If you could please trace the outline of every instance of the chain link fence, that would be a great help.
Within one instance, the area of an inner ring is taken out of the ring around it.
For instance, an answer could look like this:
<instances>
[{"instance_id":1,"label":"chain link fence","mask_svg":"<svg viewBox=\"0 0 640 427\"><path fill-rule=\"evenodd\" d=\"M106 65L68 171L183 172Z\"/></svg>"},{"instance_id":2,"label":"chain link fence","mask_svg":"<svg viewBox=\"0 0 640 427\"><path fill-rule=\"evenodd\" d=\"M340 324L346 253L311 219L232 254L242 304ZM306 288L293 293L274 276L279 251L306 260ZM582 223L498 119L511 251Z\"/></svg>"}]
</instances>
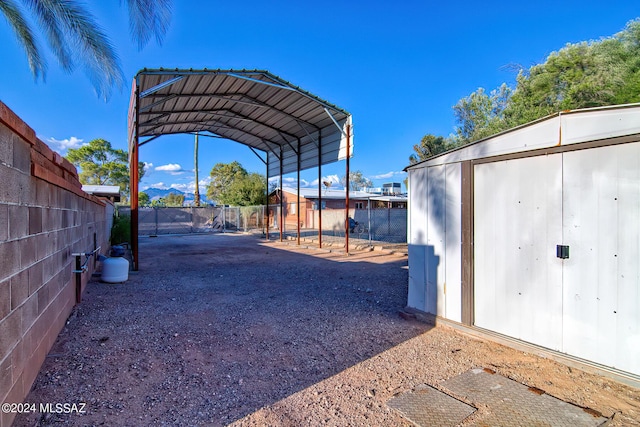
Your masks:
<instances>
[{"instance_id":1,"label":"chain link fence","mask_svg":"<svg viewBox=\"0 0 640 427\"><path fill-rule=\"evenodd\" d=\"M257 231L264 232L264 218L265 206L237 207L219 207L205 206L203 207L139 207L139 235L179 234L223 232L232 232L237 231L252 232ZM118 210L119 215L130 215L130 206L120 206Z\"/></svg>"},{"instance_id":2,"label":"chain link fence","mask_svg":"<svg viewBox=\"0 0 640 427\"><path fill-rule=\"evenodd\" d=\"M349 209L349 218L353 219L349 227L349 241L355 245L365 245L374 246L386 244L407 244L407 208L366 207L361 209ZM298 237L298 221L300 225L300 237L313 239L318 236L320 227L322 227L322 236L323 242L335 243L333 242L343 243L345 238L346 222L345 209L323 209L322 211L304 206L300 206L300 211L295 203L284 204L284 218L283 235L294 240ZM280 205L269 205L269 224L271 232L279 232L280 212Z\"/></svg>"},{"instance_id":3,"label":"chain link fence","mask_svg":"<svg viewBox=\"0 0 640 427\"><path fill-rule=\"evenodd\" d=\"M139 212L139 235L148 235L230 232L234 231L265 233L267 228L272 238L280 235L281 216L280 205L268 205L270 206L226 207L140 207ZM362 209L349 209L349 217L353 219L349 228L350 244L362 246L373 246L389 244L407 244L407 208L391 208L371 207ZM284 238L298 239L298 222L300 227L300 238L317 240L321 224L323 242L343 244L345 237L345 209L325 209L321 211L309 206L300 206L299 210L295 203L284 204L284 218L282 233ZM118 207L119 215L130 215L130 207Z\"/></svg>"}]
</instances>

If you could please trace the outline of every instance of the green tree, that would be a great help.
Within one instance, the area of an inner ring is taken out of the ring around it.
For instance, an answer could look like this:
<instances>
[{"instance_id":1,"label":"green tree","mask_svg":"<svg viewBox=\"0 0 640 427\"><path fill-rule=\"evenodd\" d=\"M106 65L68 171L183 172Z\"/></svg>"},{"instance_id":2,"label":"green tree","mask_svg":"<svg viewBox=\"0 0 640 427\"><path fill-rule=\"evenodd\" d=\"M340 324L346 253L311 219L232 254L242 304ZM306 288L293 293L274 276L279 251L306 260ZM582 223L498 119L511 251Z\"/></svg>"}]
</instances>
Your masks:
<instances>
[{"instance_id":1,"label":"green tree","mask_svg":"<svg viewBox=\"0 0 640 427\"><path fill-rule=\"evenodd\" d=\"M156 199L153 199L151 202L150 206L155 208L160 207L165 207L167 206L166 202L164 198L160 198Z\"/></svg>"},{"instance_id":2,"label":"green tree","mask_svg":"<svg viewBox=\"0 0 640 427\"><path fill-rule=\"evenodd\" d=\"M207 188L207 197L211 200L221 204L229 204L226 200L230 199L229 193L231 186L235 180L246 177L248 173L239 162L234 161L230 163L219 163L215 164L210 173L211 179L210 183Z\"/></svg>"},{"instance_id":3,"label":"green tree","mask_svg":"<svg viewBox=\"0 0 640 427\"><path fill-rule=\"evenodd\" d=\"M138 195L138 200L139 206L149 206L151 202L148 194L144 192L139 192Z\"/></svg>"},{"instance_id":4,"label":"green tree","mask_svg":"<svg viewBox=\"0 0 640 427\"><path fill-rule=\"evenodd\" d=\"M121 88L124 81L123 73L116 52L108 38L84 4L76 0L21 0L30 13L47 40L51 51L65 72L71 73L78 62L82 64L98 95L108 99L114 86ZM171 14L171 0L127 0L132 38L137 42L139 50L143 48L152 36L160 44L170 24ZM0 0L0 11L15 34L18 41L25 51L31 72L36 80L40 78L46 79L47 61L40 47L39 38L33 30L23 10L15 0Z\"/></svg>"},{"instance_id":5,"label":"green tree","mask_svg":"<svg viewBox=\"0 0 640 427\"><path fill-rule=\"evenodd\" d=\"M357 170L358 171L353 171L349 173L349 183L350 191L357 191L362 189L367 188L373 187L373 182L369 178L365 177L361 171ZM346 187L346 175L341 177L341 184Z\"/></svg>"},{"instance_id":6,"label":"green tree","mask_svg":"<svg viewBox=\"0 0 640 427\"><path fill-rule=\"evenodd\" d=\"M455 129L456 133L454 145L460 145L484 138L499 132L504 128L504 122L503 113L509 101L512 91L506 84L502 84L498 89L494 90L489 94L486 94L484 88L480 88L475 92L459 101L453 108L455 117L458 124Z\"/></svg>"},{"instance_id":7,"label":"green tree","mask_svg":"<svg viewBox=\"0 0 640 427\"><path fill-rule=\"evenodd\" d=\"M166 206L175 207L182 207L184 204L185 196L184 194L170 193L165 196L164 200L166 204Z\"/></svg>"},{"instance_id":8,"label":"green tree","mask_svg":"<svg viewBox=\"0 0 640 427\"><path fill-rule=\"evenodd\" d=\"M422 161L453 148L453 142L448 141L447 139L441 136L437 136L432 134L429 134L424 136L419 144L413 146L414 153L410 155L409 160L411 164L413 164Z\"/></svg>"},{"instance_id":9,"label":"green tree","mask_svg":"<svg viewBox=\"0 0 640 427\"><path fill-rule=\"evenodd\" d=\"M611 52L611 56L619 58L619 62L624 64L622 84L615 96L614 100L615 104L620 104L640 102L640 20L637 19L628 23L625 29L616 35L614 42L610 41L605 41L602 45L602 50Z\"/></svg>"},{"instance_id":10,"label":"green tree","mask_svg":"<svg viewBox=\"0 0 640 427\"><path fill-rule=\"evenodd\" d=\"M597 41L568 44L557 52L551 53L544 63L531 67L527 73L522 72L518 75L516 88L505 110L505 128L510 128L561 111L566 110L636 102L640 101L640 20L635 20L628 23L625 29L612 37Z\"/></svg>"},{"instance_id":11,"label":"green tree","mask_svg":"<svg viewBox=\"0 0 640 427\"><path fill-rule=\"evenodd\" d=\"M248 175L235 179L230 186L226 196L221 203L236 206L254 206L266 204L266 180L265 176L258 173L250 173Z\"/></svg>"},{"instance_id":12,"label":"green tree","mask_svg":"<svg viewBox=\"0 0 640 427\"><path fill-rule=\"evenodd\" d=\"M543 63L532 66L528 70L520 69L514 89L505 84L488 94L481 88L461 100L453 107L456 123L454 137L445 138L429 134L424 137L421 142L413 147L414 153L409 157L412 164L457 146L481 139L564 110L640 102L640 18L628 23L624 30L609 38L596 41L568 44L557 52L552 52Z\"/></svg>"},{"instance_id":13,"label":"green tree","mask_svg":"<svg viewBox=\"0 0 640 427\"><path fill-rule=\"evenodd\" d=\"M129 164L127 154L125 150L113 148L110 142L103 139L94 139L87 144L77 149L69 149L66 158L80 170L79 177L81 183L95 185L118 185L125 198L128 198L129 190ZM144 176L144 163L139 162L138 166L139 176L139 180Z\"/></svg>"}]
</instances>

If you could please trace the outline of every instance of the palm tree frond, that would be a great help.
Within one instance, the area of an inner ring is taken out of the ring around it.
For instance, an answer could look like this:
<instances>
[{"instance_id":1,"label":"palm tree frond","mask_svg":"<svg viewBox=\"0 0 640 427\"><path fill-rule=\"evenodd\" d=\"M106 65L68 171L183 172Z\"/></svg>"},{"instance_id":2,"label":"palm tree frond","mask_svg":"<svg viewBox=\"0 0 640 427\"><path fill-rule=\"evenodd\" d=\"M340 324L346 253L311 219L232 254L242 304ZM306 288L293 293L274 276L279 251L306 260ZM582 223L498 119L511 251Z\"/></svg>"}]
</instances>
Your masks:
<instances>
[{"instance_id":1,"label":"palm tree frond","mask_svg":"<svg viewBox=\"0 0 640 427\"><path fill-rule=\"evenodd\" d=\"M162 44L164 36L169 29L171 18L171 0L127 0L129 12L130 26L131 37L137 40L139 50L141 50L148 42L153 35L158 44Z\"/></svg>"},{"instance_id":2,"label":"palm tree frond","mask_svg":"<svg viewBox=\"0 0 640 427\"><path fill-rule=\"evenodd\" d=\"M91 14L79 2L72 0L38 0L59 22L65 36L78 49L74 49L85 66L86 72L98 95L108 99L114 86L122 88L124 80L124 75L119 64L119 60L114 48Z\"/></svg>"},{"instance_id":3,"label":"palm tree frond","mask_svg":"<svg viewBox=\"0 0 640 427\"><path fill-rule=\"evenodd\" d=\"M26 20L17 4L11 0L0 0L0 10L7 20L8 24L12 27L20 43L24 49L28 59L29 67L36 81L41 75L44 82L46 75L46 71L47 67L46 60L41 56L40 51L35 38Z\"/></svg>"},{"instance_id":4,"label":"palm tree frond","mask_svg":"<svg viewBox=\"0 0 640 427\"><path fill-rule=\"evenodd\" d=\"M31 16L45 36L51 49L64 71L71 72L81 62L99 97L108 99L114 86L123 88L124 76L117 54L106 34L98 25L93 15L81 0L0 0L0 14L4 15L26 53L30 69L36 80L41 76L44 81L47 66L45 58L41 53L32 28L23 13L23 9L29 9ZM160 45L170 25L172 0L126 0L128 4L132 37L141 50L153 36Z\"/></svg>"},{"instance_id":5,"label":"palm tree frond","mask_svg":"<svg viewBox=\"0 0 640 427\"><path fill-rule=\"evenodd\" d=\"M64 71L70 72L74 69L74 64L64 32L60 27L60 22L57 18L57 8L53 7L50 1L44 1L29 0L25 1L34 13L39 23L42 30L46 35L53 53L57 58Z\"/></svg>"}]
</instances>

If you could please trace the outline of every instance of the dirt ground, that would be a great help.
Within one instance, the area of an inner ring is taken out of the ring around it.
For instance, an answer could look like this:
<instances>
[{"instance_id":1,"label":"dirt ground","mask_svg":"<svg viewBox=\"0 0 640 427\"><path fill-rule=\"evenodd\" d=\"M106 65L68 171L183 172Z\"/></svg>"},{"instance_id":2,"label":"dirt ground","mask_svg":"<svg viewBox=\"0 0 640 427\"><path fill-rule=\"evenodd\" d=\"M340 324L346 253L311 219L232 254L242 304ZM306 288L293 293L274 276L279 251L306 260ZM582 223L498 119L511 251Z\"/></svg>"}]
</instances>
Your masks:
<instances>
[{"instance_id":1,"label":"dirt ground","mask_svg":"<svg viewBox=\"0 0 640 427\"><path fill-rule=\"evenodd\" d=\"M262 240L252 235L200 235L140 239L140 269L124 284L108 284L92 281L51 351L26 401L30 403L86 403L82 414L24 414L17 417L14 426L85 425L126 426L138 425L169 426L223 425L252 426L408 426L412 424L385 404L391 397L425 384L438 388L443 381L476 367L490 368L503 375L571 403L600 412L615 426L640 425L640 390L542 358L468 336L446 327L435 327L398 315L406 303L408 274L406 257L373 251L344 255ZM481 424L489 409L481 406L463 425Z\"/></svg>"}]
</instances>

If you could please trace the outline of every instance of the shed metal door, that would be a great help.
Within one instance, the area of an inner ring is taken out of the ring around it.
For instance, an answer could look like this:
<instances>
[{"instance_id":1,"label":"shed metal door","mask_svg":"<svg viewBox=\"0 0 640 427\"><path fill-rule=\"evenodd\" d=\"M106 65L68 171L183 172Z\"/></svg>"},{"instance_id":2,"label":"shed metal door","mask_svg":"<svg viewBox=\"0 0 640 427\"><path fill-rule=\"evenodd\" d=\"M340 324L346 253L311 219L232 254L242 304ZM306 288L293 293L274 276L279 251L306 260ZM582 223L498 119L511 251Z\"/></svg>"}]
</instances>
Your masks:
<instances>
[{"instance_id":1,"label":"shed metal door","mask_svg":"<svg viewBox=\"0 0 640 427\"><path fill-rule=\"evenodd\" d=\"M640 375L640 142L564 153L563 227L565 244L570 246L570 258L564 261L563 285L564 289L564 352L603 364Z\"/></svg>"},{"instance_id":2,"label":"shed metal door","mask_svg":"<svg viewBox=\"0 0 640 427\"><path fill-rule=\"evenodd\" d=\"M474 165L474 313L477 326L611 367L640 375L640 142L556 154ZM556 246L560 244L569 246L569 259L556 258Z\"/></svg>"},{"instance_id":3,"label":"shed metal door","mask_svg":"<svg viewBox=\"0 0 640 427\"><path fill-rule=\"evenodd\" d=\"M474 171L474 302L475 325L555 350L562 350L562 261L556 258L555 247L562 242L562 154L548 155L476 165Z\"/></svg>"}]
</instances>

